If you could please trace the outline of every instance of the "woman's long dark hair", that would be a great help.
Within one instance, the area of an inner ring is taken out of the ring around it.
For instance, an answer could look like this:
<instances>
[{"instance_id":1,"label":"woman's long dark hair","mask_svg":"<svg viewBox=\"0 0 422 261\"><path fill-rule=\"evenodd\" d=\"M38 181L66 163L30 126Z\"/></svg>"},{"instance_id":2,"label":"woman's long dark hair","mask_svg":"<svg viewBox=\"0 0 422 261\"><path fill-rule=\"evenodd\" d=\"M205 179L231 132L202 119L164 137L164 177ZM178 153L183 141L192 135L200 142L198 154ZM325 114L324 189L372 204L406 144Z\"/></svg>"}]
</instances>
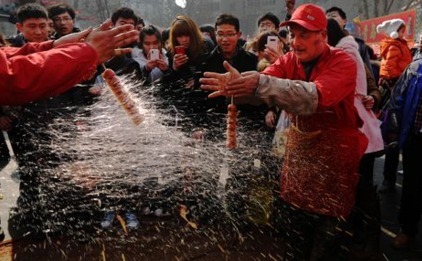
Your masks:
<instances>
[{"instance_id":1,"label":"woman's long dark hair","mask_svg":"<svg viewBox=\"0 0 422 261\"><path fill-rule=\"evenodd\" d=\"M346 34L340 26L337 21L331 18L329 20L328 18L327 31L328 45L335 47L342 38L346 36Z\"/></svg>"}]
</instances>

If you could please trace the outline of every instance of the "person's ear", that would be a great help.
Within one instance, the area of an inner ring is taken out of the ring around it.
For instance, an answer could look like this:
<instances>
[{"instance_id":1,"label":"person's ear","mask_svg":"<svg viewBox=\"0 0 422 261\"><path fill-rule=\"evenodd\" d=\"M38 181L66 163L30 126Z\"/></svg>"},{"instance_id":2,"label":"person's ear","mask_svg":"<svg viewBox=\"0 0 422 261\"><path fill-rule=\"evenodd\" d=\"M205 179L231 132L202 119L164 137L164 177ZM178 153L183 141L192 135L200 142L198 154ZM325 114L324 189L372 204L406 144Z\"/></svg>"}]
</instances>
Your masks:
<instances>
[{"instance_id":1,"label":"person's ear","mask_svg":"<svg viewBox=\"0 0 422 261\"><path fill-rule=\"evenodd\" d=\"M16 22L16 27L19 32L21 32L22 27L23 29L23 24L18 22L17 24Z\"/></svg>"}]
</instances>

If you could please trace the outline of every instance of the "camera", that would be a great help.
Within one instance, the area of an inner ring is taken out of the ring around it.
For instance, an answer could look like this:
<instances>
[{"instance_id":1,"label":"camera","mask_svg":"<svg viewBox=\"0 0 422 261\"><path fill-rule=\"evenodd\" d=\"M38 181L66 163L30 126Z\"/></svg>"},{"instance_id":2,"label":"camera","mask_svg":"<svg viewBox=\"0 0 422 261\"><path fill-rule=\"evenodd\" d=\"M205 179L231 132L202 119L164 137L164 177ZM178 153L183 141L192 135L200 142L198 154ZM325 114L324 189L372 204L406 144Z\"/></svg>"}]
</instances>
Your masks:
<instances>
[{"instance_id":1,"label":"camera","mask_svg":"<svg viewBox=\"0 0 422 261\"><path fill-rule=\"evenodd\" d=\"M275 50L279 49L278 48L278 42L279 40L277 36L275 36L271 35L267 37L267 47L269 47Z\"/></svg>"},{"instance_id":2,"label":"camera","mask_svg":"<svg viewBox=\"0 0 422 261\"><path fill-rule=\"evenodd\" d=\"M150 53L150 55L149 59L151 60L155 60L159 59L159 50L157 49L151 49L149 55Z\"/></svg>"}]
</instances>

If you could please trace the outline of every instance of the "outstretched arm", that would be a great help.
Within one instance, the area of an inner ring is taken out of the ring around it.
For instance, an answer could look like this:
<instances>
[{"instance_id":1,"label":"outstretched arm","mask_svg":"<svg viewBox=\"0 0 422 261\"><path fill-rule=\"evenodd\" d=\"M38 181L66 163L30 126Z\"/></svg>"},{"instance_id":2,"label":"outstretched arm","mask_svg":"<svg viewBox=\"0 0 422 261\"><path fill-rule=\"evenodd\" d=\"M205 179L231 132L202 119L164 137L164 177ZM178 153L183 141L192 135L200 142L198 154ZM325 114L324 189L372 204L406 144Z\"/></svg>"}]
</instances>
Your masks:
<instances>
[{"instance_id":1,"label":"outstretched arm","mask_svg":"<svg viewBox=\"0 0 422 261\"><path fill-rule=\"evenodd\" d=\"M0 85L0 105L12 105L23 104L38 99L56 95L70 88L76 84L91 77L96 69L96 65L109 59L115 55L115 48L118 48L136 40L138 36L138 32L130 25L126 25L110 29L111 23L108 21L96 29L85 31L75 35L73 41L59 41L53 42L53 41L37 44L28 44L21 48L0 48ZM125 52L130 50L123 49Z\"/></svg>"},{"instance_id":2,"label":"outstretched arm","mask_svg":"<svg viewBox=\"0 0 422 261\"><path fill-rule=\"evenodd\" d=\"M241 74L226 62L223 63L228 72L224 74L212 73L206 72L200 81L202 84L201 88L205 90L214 91L208 96L211 98L221 96L231 96L235 97L248 96L257 96L271 106L276 106L296 115L301 115L312 114L317 110L318 104L318 93L315 83L296 80L282 79L271 76L261 74L255 71L245 72Z\"/></svg>"}]
</instances>

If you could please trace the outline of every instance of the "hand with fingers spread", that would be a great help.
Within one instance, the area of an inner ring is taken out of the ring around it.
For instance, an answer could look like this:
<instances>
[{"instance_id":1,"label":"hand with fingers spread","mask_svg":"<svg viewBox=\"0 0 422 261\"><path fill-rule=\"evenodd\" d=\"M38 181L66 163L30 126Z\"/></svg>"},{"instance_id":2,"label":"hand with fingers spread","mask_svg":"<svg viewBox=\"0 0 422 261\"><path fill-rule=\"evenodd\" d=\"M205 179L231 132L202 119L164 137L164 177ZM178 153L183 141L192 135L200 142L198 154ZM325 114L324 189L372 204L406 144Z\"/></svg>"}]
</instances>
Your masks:
<instances>
[{"instance_id":1,"label":"hand with fingers spread","mask_svg":"<svg viewBox=\"0 0 422 261\"><path fill-rule=\"evenodd\" d=\"M254 96L257 87L259 82L260 74L259 72L255 71L250 71L246 72L242 72L241 77L235 80L230 81L227 85L226 89L229 96L239 97L244 96Z\"/></svg>"},{"instance_id":2,"label":"hand with fingers spread","mask_svg":"<svg viewBox=\"0 0 422 261\"><path fill-rule=\"evenodd\" d=\"M126 46L138 39L139 32L134 29L133 25L127 24L115 27L111 29L110 28L112 24L110 20L108 20L99 27L95 29L86 37L85 42L90 45L96 50L99 57L99 62L104 62L112 58L115 54L114 49ZM131 48L121 48L121 53L126 54L131 52Z\"/></svg>"},{"instance_id":3,"label":"hand with fingers spread","mask_svg":"<svg viewBox=\"0 0 422 261\"><path fill-rule=\"evenodd\" d=\"M110 19L97 28L93 29L88 29L82 32L69 35L54 41L49 41L38 43L28 43L20 48L15 48L9 47L0 49L0 72L2 81L0 81L0 88L2 95L0 95L0 104L10 105L23 104L34 100L57 95L65 91L81 81L88 79L94 74L97 65L110 59L117 53L131 53L131 48L122 48L115 52L117 48L123 47L137 40L139 32L133 29L133 25L128 24L112 28Z\"/></svg>"},{"instance_id":4,"label":"hand with fingers spread","mask_svg":"<svg viewBox=\"0 0 422 261\"><path fill-rule=\"evenodd\" d=\"M62 37L54 41L53 46L56 47L61 45L75 43L79 42L83 42L86 37L94 30L92 29L94 28L90 27L89 28L80 32L74 33L69 34Z\"/></svg>"},{"instance_id":5,"label":"hand with fingers spread","mask_svg":"<svg viewBox=\"0 0 422 261\"><path fill-rule=\"evenodd\" d=\"M118 54L123 55L131 52L131 48L121 48L137 40L139 32L134 29L133 25L128 24L112 28L111 29L112 21L108 20L97 28L93 29L90 28L79 33L72 34L61 38L54 42L54 47L66 44L84 41L86 43L95 49L98 55L98 62L101 63L106 61L116 55L115 49L118 48Z\"/></svg>"},{"instance_id":6,"label":"hand with fingers spread","mask_svg":"<svg viewBox=\"0 0 422 261\"><path fill-rule=\"evenodd\" d=\"M213 91L209 96L209 98L214 98L220 96L235 96L233 97L241 96L245 96L243 88L245 87L240 84L244 81L243 73L241 74L225 60L223 64L228 73L221 74L210 72L204 72L204 78L200 79L201 86L202 90ZM259 72L258 75L259 80ZM255 86L256 89L256 83Z\"/></svg>"},{"instance_id":7,"label":"hand with fingers spread","mask_svg":"<svg viewBox=\"0 0 422 261\"><path fill-rule=\"evenodd\" d=\"M201 89L208 91L214 91L207 97L212 98L222 96L228 96L226 88L227 88L227 83L231 80L241 77L241 74L233 67L226 61L224 60L223 65L228 72L223 74L211 72L204 72L204 78L200 78Z\"/></svg>"}]
</instances>

